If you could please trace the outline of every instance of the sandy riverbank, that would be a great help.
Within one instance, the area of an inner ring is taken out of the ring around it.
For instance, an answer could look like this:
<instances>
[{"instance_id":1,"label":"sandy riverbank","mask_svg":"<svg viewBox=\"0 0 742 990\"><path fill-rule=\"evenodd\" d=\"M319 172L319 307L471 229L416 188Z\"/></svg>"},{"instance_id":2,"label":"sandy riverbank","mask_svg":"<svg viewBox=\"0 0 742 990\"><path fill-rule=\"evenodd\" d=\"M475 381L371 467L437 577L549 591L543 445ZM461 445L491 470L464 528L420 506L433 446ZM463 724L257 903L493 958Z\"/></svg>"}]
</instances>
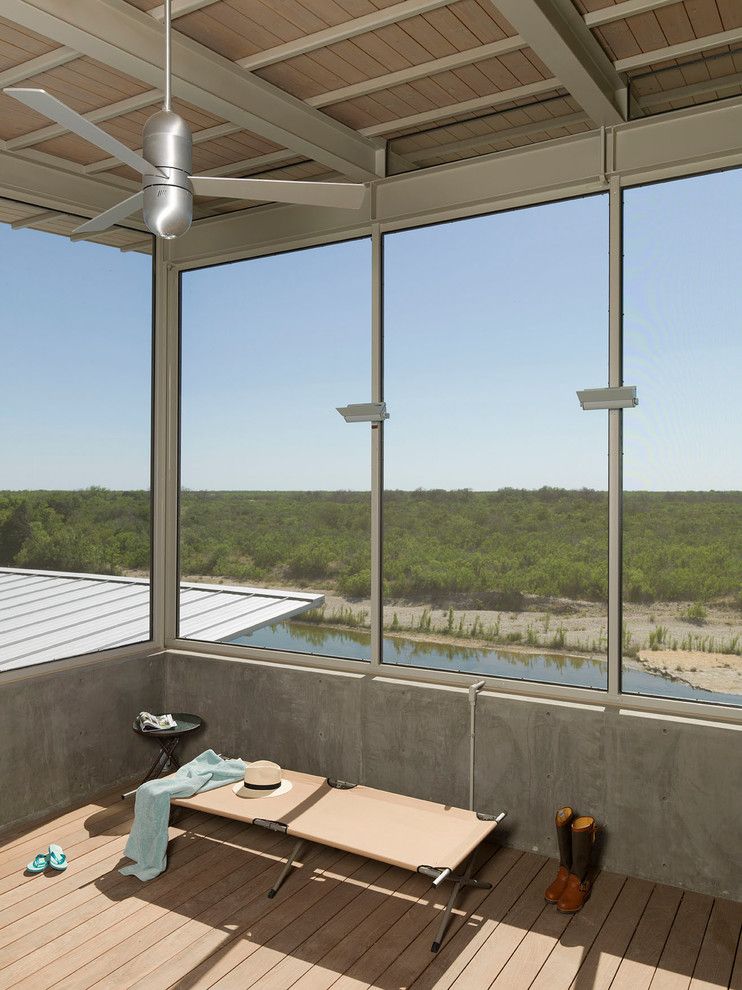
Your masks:
<instances>
[{"instance_id":1,"label":"sandy riverbank","mask_svg":"<svg viewBox=\"0 0 742 990\"><path fill-rule=\"evenodd\" d=\"M597 603L556 599L532 599L524 611L514 612L461 608L451 611L407 603L386 604L383 609L385 633L424 642L484 649L499 648L513 653L581 656L598 659L605 658L607 633L606 607ZM628 603L624 608L625 667L685 681L692 686L704 690L742 695L742 656L728 651L735 646L734 636L740 636L736 648L742 650L742 613L728 605L707 606L703 617L692 622L688 617L689 603L671 602L647 606ZM339 616L350 610L357 625L367 625L370 608L369 600L347 599L327 589L310 588L326 596L325 614L337 628ZM212 577L187 576L184 580L229 584Z\"/></svg>"},{"instance_id":2,"label":"sandy riverbank","mask_svg":"<svg viewBox=\"0 0 742 990\"><path fill-rule=\"evenodd\" d=\"M594 658L605 658L607 631L606 609L592 603L560 600L553 603L554 613L543 608L518 612L502 612L470 609L454 610L452 623L447 610L429 609L419 605L397 604L384 607L384 623L387 633L421 641L480 648L498 648L516 653L566 654ZM709 607L703 622L691 622L686 618L689 603L656 603L651 606L627 604L624 610L624 623L629 650L624 659L624 666L683 681L702 690L742 695L742 656L708 649L713 643L730 645L738 633L742 647L742 615L732 608ZM325 591L327 614L332 615L349 608L356 612L369 612L369 601L350 601ZM486 636L470 635L476 623ZM659 649L650 649L650 636L657 640ZM429 616L430 628L422 631L420 623L427 624ZM461 623L465 634L455 635ZM682 643L696 648L681 649ZM676 643L678 648L662 648ZM703 641L707 649L697 648Z\"/></svg>"}]
</instances>

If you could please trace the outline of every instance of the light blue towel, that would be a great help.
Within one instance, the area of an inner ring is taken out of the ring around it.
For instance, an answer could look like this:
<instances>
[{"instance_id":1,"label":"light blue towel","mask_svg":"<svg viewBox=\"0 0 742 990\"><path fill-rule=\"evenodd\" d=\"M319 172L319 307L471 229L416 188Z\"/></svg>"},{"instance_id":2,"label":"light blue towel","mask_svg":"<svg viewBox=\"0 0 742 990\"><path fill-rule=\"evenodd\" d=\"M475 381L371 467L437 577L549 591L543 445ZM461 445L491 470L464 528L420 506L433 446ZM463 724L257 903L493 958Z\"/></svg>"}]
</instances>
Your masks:
<instances>
[{"instance_id":1,"label":"light blue towel","mask_svg":"<svg viewBox=\"0 0 742 990\"><path fill-rule=\"evenodd\" d=\"M174 775L150 781L140 786L137 791L135 805L135 819L123 853L135 863L121 868L119 872L124 875L134 875L144 882L153 879L166 869L167 859L168 828L171 798L189 797L202 790L212 789L244 778L245 762L239 759L223 760L212 750L207 750L179 769Z\"/></svg>"}]
</instances>

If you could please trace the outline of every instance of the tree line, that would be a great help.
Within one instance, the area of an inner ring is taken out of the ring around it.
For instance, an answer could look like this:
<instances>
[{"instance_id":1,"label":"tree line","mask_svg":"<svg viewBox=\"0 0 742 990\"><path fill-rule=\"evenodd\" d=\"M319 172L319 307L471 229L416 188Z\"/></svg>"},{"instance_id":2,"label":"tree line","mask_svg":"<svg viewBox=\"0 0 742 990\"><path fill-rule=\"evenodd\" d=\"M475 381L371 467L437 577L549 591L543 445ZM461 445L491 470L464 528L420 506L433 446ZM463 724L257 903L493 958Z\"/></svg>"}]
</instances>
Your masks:
<instances>
[{"instance_id":1,"label":"tree line","mask_svg":"<svg viewBox=\"0 0 742 990\"><path fill-rule=\"evenodd\" d=\"M384 500L384 580L387 599L429 603L441 607L519 608L525 595L604 602L607 594L607 496L605 492L544 488L536 491L509 489L487 492L436 490L388 491ZM236 582L321 587L352 598L368 597L370 586L370 496L368 492L184 491L181 497L181 571L184 576L220 577ZM633 602L676 601L707 602L730 597L742 604L742 492L626 492L624 499L624 597ZM0 492L0 566L116 574L148 570L150 549L150 495L142 491L91 490Z\"/></svg>"}]
</instances>

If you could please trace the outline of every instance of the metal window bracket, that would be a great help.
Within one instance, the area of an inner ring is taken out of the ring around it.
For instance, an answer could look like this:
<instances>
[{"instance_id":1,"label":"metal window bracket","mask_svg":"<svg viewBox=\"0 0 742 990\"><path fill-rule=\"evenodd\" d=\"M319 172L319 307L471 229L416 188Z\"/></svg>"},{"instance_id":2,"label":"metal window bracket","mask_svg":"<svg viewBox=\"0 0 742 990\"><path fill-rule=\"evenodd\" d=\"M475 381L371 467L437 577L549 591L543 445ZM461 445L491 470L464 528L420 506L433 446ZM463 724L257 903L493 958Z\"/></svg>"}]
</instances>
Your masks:
<instances>
[{"instance_id":1,"label":"metal window bracket","mask_svg":"<svg viewBox=\"0 0 742 990\"><path fill-rule=\"evenodd\" d=\"M372 402L366 403L350 404L344 407L337 407L337 410L348 423L358 422L379 423L389 418L389 414L387 410L385 402Z\"/></svg>"},{"instance_id":2,"label":"metal window bracket","mask_svg":"<svg viewBox=\"0 0 742 990\"><path fill-rule=\"evenodd\" d=\"M609 387L577 391L577 396L583 410L597 410L631 408L638 405L637 386L623 386L621 387Z\"/></svg>"}]
</instances>

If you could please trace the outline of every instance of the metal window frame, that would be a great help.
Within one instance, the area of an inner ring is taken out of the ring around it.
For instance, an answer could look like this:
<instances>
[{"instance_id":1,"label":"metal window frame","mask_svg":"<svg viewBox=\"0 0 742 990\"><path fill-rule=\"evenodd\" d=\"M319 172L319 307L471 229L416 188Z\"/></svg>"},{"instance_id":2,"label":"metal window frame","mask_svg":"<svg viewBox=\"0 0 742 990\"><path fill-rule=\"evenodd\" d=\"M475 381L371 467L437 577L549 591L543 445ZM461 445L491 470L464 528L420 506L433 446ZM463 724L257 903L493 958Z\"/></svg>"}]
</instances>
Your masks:
<instances>
[{"instance_id":1,"label":"metal window frame","mask_svg":"<svg viewBox=\"0 0 742 990\"><path fill-rule=\"evenodd\" d=\"M623 263L622 255L623 189L633 186L742 166L742 98L720 104L689 109L502 153L377 180L365 211L359 218L340 211L268 206L196 223L190 237L172 246L167 260L157 257L171 277L159 282L168 286L167 310L173 344L167 355L168 467L170 480L165 510L171 540L167 549L165 649L176 655L195 655L228 662L276 664L351 677L368 677L452 689L467 689L476 675L382 664L381 590L383 539L383 423L372 433L372 656L371 663L264 649L212 644L178 638L174 618L177 595L173 517L177 515L176 489L178 360L177 347L177 277L182 272L222 263L368 236L372 238L372 399L383 402L383 234L445 221L607 192L609 197L609 386L622 385ZM535 702L702 721L715 724L742 724L742 709L733 706L621 693L622 611L621 564L622 547L622 409L608 411L609 475L609 603L608 686L606 691L487 676L487 694Z\"/></svg>"},{"instance_id":2,"label":"metal window frame","mask_svg":"<svg viewBox=\"0 0 742 990\"><path fill-rule=\"evenodd\" d=\"M167 503L162 471L164 462L159 450L159 439L167 412L166 405L167 394L161 383L167 367L159 309L165 296L162 284L162 269L159 265L155 238L151 238L153 245L150 284L151 309L150 374L149 486L150 523L149 527L150 545L150 601L148 638L137 642L79 654L72 654L53 660L0 671L0 684L4 685L51 675L100 663L116 663L144 658L164 652L166 627L165 608L166 599L162 592L166 576L161 552ZM61 236L45 231L38 231L49 236Z\"/></svg>"}]
</instances>

